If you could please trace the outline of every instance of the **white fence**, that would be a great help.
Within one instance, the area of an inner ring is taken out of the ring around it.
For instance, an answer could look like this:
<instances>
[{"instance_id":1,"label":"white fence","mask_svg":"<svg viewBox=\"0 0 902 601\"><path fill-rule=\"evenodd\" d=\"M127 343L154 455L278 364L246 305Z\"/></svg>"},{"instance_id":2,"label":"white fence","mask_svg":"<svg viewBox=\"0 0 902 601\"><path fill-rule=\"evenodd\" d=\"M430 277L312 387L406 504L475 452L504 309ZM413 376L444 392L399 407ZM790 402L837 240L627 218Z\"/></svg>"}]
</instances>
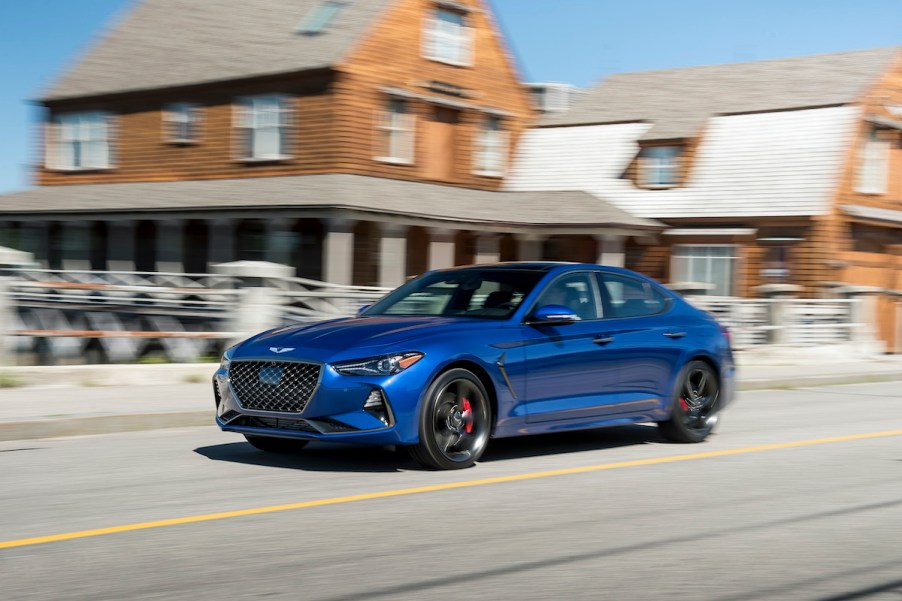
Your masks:
<instances>
[{"instance_id":1,"label":"white fence","mask_svg":"<svg viewBox=\"0 0 902 601\"><path fill-rule=\"evenodd\" d=\"M130 362L141 360L190 361L203 357L215 358L229 342L252 332L283 324L310 322L352 315L362 306L373 303L388 291L382 288L341 286L294 277L264 277L242 278L227 275L163 273L13 270L0 280L0 317L8 321L4 347L14 353L13 360L23 363ZM811 347L860 340L870 334L859 318L861 299L750 299L697 296L687 300L714 315L731 330L734 346L739 349L771 344Z\"/></svg>"}]
</instances>

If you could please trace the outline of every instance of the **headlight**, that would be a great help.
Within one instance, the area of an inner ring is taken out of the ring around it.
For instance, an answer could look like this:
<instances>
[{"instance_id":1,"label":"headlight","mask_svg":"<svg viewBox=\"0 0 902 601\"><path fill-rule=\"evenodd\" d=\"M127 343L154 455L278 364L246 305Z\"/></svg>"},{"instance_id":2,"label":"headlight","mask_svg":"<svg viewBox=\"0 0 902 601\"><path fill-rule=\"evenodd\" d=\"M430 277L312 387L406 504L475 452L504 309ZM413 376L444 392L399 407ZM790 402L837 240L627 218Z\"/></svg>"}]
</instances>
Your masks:
<instances>
[{"instance_id":1,"label":"headlight","mask_svg":"<svg viewBox=\"0 0 902 601\"><path fill-rule=\"evenodd\" d=\"M361 376L385 376L394 375L408 369L424 357L424 353L414 352L408 352L374 358L338 363L333 365L334 369L342 375Z\"/></svg>"},{"instance_id":2,"label":"headlight","mask_svg":"<svg viewBox=\"0 0 902 601\"><path fill-rule=\"evenodd\" d=\"M233 353L237 345L235 345L227 349L223 354L221 358L220 367L221 370L228 371L229 369Z\"/></svg>"}]
</instances>

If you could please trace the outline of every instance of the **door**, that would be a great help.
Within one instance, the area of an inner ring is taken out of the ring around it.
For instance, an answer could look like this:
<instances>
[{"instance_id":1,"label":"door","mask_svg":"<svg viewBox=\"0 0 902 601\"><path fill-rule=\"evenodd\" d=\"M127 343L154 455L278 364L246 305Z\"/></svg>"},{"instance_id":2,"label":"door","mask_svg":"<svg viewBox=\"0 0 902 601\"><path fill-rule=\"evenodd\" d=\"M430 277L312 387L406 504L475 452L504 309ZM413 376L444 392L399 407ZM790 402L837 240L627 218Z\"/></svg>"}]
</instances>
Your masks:
<instances>
[{"instance_id":1,"label":"door","mask_svg":"<svg viewBox=\"0 0 902 601\"><path fill-rule=\"evenodd\" d=\"M551 283L536 303L533 310L546 305L565 305L580 317L580 321L568 325L546 326L522 326L527 367L526 395L527 422L533 423L563 420L585 420L607 415L617 403L617 384L618 377L614 351L609 348L608 341L602 334L599 291L593 272L567 273Z\"/></svg>"}]
</instances>

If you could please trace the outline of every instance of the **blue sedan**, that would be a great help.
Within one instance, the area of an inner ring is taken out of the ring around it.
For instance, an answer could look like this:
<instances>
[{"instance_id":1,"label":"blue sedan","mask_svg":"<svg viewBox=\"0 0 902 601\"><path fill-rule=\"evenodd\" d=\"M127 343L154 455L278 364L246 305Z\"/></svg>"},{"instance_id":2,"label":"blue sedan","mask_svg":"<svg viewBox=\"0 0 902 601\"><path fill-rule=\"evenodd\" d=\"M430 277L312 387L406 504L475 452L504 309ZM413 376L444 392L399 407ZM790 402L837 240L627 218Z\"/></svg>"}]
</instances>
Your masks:
<instances>
[{"instance_id":1,"label":"blue sedan","mask_svg":"<svg viewBox=\"0 0 902 601\"><path fill-rule=\"evenodd\" d=\"M735 368L727 332L710 316L650 279L627 270L588 264L511 263L434 271L410 281L355 317L273 330L255 336L227 350L213 379L218 424L223 430L243 434L251 445L268 452L290 452L314 441L405 447L420 464L432 469L458 469L473 465L485 452L489 439L648 422L657 423L663 436L675 442L702 442L716 425L719 413L733 398Z\"/></svg>"}]
</instances>

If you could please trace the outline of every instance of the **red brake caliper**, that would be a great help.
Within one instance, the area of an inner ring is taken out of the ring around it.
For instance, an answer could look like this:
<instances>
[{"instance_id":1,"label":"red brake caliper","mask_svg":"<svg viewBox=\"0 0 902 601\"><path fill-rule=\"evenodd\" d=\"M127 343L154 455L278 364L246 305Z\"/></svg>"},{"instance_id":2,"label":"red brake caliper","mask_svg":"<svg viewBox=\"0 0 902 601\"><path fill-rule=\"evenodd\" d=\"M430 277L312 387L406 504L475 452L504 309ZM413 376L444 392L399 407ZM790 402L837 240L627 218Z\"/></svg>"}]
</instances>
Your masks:
<instances>
[{"instance_id":1,"label":"red brake caliper","mask_svg":"<svg viewBox=\"0 0 902 601\"><path fill-rule=\"evenodd\" d=\"M687 400L685 398L681 397L679 401L683 411L688 411L689 407Z\"/></svg>"},{"instance_id":2,"label":"red brake caliper","mask_svg":"<svg viewBox=\"0 0 902 601\"><path fill-rule=\"evenodd\" d=\"M464 420L465 424L465 429L468 434L471 434L473 430L472 407L468 399L464 398L462 400L462 416Z\"/></svg>"}]
</instances>

